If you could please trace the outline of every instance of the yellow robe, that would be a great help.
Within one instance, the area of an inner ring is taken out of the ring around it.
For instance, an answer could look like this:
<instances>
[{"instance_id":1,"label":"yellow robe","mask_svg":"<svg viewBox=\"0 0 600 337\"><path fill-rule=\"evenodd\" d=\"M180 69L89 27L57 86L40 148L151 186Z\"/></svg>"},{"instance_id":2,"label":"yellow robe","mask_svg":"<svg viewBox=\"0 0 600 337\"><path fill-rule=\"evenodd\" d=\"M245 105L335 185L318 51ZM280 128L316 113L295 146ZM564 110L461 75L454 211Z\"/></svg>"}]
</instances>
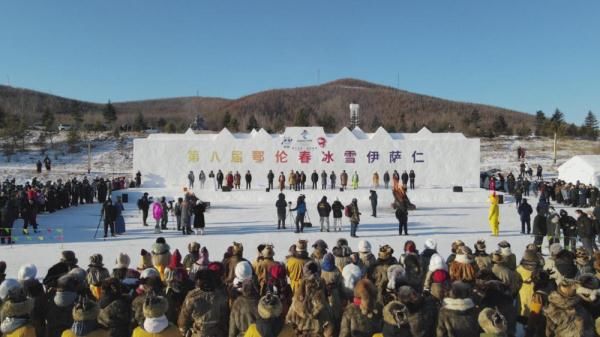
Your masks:
<instances>
[{"instance_id":1,"label":"yellow robe","mask_svg":"<svg viewBox=\"0 0 600 337\"><path fill-rule=\"evenodd\" d=\"M497 236L499 235L499 213L498 196L495 196L491 195L489 199L490 205L489 211L488 214L488 219L489 223L492 233L492 235Z\"/></svg>"}]
</instances>

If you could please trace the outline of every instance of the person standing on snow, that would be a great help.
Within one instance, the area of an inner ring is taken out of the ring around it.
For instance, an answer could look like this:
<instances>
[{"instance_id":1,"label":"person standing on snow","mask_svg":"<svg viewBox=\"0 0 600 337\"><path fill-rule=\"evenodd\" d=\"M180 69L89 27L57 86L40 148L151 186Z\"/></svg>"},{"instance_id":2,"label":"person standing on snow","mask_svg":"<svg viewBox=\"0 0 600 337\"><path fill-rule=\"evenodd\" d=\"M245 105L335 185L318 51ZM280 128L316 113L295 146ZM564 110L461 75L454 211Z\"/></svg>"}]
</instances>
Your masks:
<instances>
[{"instance_id":1,"label":"person standing on snow","mask_svg":"<svg viewBox=\"0 0 600 337\"><path fill-rule=\"evenodd\" d=\"M490 204L488 215L488 219L492 233L493 236L498 236L499 234L499 199L495 192L490 196L489 200Z\"/></svg>"},{"instance_id":2,"label":"person standing on snow","mask_svg":"<svg viewBox=\"0 0 600 337\"><path fill-rule=\"evenodd\" d=\"M193 171L190 171L188 175L188 187L193 190L195 178Z\"/></svg>"},{"instance_id":3,"label":"person standing on snow","mask_svg":"<svg viewBox=\"0 0 600 337\"><path fill-rule=\"evenodd\" d=\"M104 238L108 237L107 236L108 230L110 227L110 232L112 237L116 236L115 235L115 226L116 214L117 212L115 207L112 203L112 200L109 198L103 205L102 212L104 219Z\"/></svg>"},{"instance_id":4,"label":"person standing on snow","mask_svg":"<svg viewBox=\"0 0 600 337\"><path fill-rule=\"evenodd\" d=\"M351 229L351 237L357 238L356 234L357 228L360 222L360 216L361 214L358 208L357 202L357 198L353 198L351 204L346 207L350 207L349 215L350 219Z\"/></svg>"},{"instance_id":5,"label":"person standing on snow","mask_svg":"<svg viewBox=\"0 0 600 337\"><path fill-rule=\"evenodd\" d=\"M306 206L305 200L305 196L301 194L298 198L297 201L296 207L290 210L291 211L296 211L296 219L295 221L296 229L295 233L299 233L303 232L304 226L304 218L307 211Z\"/></svg>"},{"instance_id":6,"label":"person standing on snow","mask_svg":"<svg viewBox=\"0 0 600 337\"><path fill-rule=\"evenodd\" d=\"M323 232L326 230L328 233L330 230L329 216L331 212L331 207L329 203L327 202L327 198L328 197L324 196L323 197L319 203L318 202L317 208L320 218L320 231ZM326 229L325 226L325 222L326 224Z\"/></svg>"},{"instance_id":7,"label":"person standing on snow","mask_svg":"<svg viewBox=\"0 0 600 337\"><path fill-rule=\"evenodd\" d=\"M44 162L46 170L49 171L51 170L51 161L47 154L44 159Z\"/></svg>"},{"instance_id":8,"label":"person standing on snow","mask_svg":"<svg viewBox=\"0 0 600 337\"><path fill-rule=\"evenodd\" d=\"M355 171L352 177L352 188L357 190L359 182L359 177L357 172Z\"/></svg>"},{"instance_id":9,"label":"person standing on snow","mask_svg":"<svg viewBox=\"0 0 600 337\"><path fill-rule=\"evenodd\" d=\"M150 202L148 199L148 194L149 193L145 192L142 197L142 198L138 200L138 207L142 212L143 227L144 226L148 226L147 221L150 204Z\"/></svg>"},{"instance_id":10,"label":"person standing on snow","mask_svg":"<svg viewBox=\"0 0 600 337\"><path fill-rule=\"evenodd\" d=\"M249 170L248 170L245 175L246 190L252 189L251 188L252 176Z\"/></svg>"},{"instance_id":11,"label":"person standing on snow","mask_svg":"<svg viewBox=\"0 0 600 337\"><path fill-rule=\"evenodd\" d=\"M277 214L278 220L277 229L286 229L285 224L287 203L285 199L285 195L281 192L278 196L278 200L276 202L275 206L277 210Z\"/></svg>"},{"instance_id":12,"label":"person standing on snow","mask_svg":"<svg viewBox=\"0 0 600 337\"><path fill-rule=\"evenodd\" d=\"M317 184L319 177L319 176L315 169L311 175L312 188L313 190L317 189Z\"/></svg>"},{"instance_id":13,"label":"person standing on snow","mask_svg":"<svg viewBox=\"0 0 600 337\"><path fill-rule=\"evenodd\" d=\"M155 200L153 204L152 205L152 209L153 213L152 214L155 221L156 222L155 227L154 233L159 234L157 233L161 233L161 227L162 214L163 212L161 204L159 200L159 198L155 198Z\"/></svg>"},{"instance_id":14,"label":"person standing on snow","mask_svg":"<svg viewBox=\"0 0 600 337\"><path fill-rule=\"evenodd\" d=\"M223 172L220 170L219 169L216 176L217 184L217 189L221 189L223 184L224 176Z\"/></svg>"},{"instance_id":15,"label":"person standing on snow","mask_svg":"<svg viewBox=\"0 0 600 337\"><path fill-rule=\"evenodd\" d=\"M416 176L414 170L411 169L409 173L410 190L411 189L415 189L415 180Z\"/></svg>"},{"instance_id":16,"label":"person standing on snow","mask_svg":"<svg viewBox=\"0 0 600 337\"><path fill-rule=\"evenodd\" d=\"M41 173L42 171L42 163L39 159L36 164L36 171L37 173Z\"/></svg>"},{"instance_id":17,"label":"person standing on snow","mask_svg":"<svg viewBox=\"0 0 600 337\"><path fill-rule=\"evenodd\" d=\"M200 186L201 189L204 189L205 182L206 180L206 176L202 169L199 174L199 178Z\"/></svg>"},{"instance_id":18,"label":"person standing on snow","mask_svg":"<svg viewBox=\"0 0 600 337\"><path fill-rule=\"evenodd\" d=\"M369 199L371 203L372 212L372 216L375 217L377 216L377 210L378 198L377 194L375 190L370 190L370 194Z\"/></svg>"},{"instance_id":19,"label":"person standing on snow","mask_svg":"<svg viewBox=\"0 0 600 337\"><path fill-rule=\"evenodd\" d=\"M275 187L273 187L274 178L274 174L272 170L269 170L267 177L268 181L268 189L271 190Z\"/></svg>"},{"instance_id":20,"label":"person standing on snow","mask_svg":"<svg viewBox=\"0 0 600 337\"><path fill-rule=\"evenodd\" d=\"M338 198L336 198L331 207L331 208L333 212L333 223L334 231L342 231L342 220L344 207L343 205Z\"/></svg>"},{"instance_id":21,"label":"person standing on snow","mask_svg":"<svg viewBox=\"0 0 600 337\"><path fill-rule=\"evenodd\" d=\"M384 185L385 189L387 189L389 188L390 176L388 171L386 171L383 176Z\"/></svg>"},{"instance_id":22,"label":"person standing on snow","mask_svg":"<svg viewBox=\"0 0 600 337\"><path fill-rule=\"evenodd\" d=\"M327 188L327 174L325 170L324 169L321 173L321 186L322 190L326 190Z\"/></svg>"},{"instance_id":23,"label":"person standing on snow","mask_svg":"<svg viewBox=\"0 0 600 337\"><path fill-rule=\"evenodd\" d=\"M214 187L214 191L217 191L217 183L215 179L215 175L213 171L211 170L209 173L208 177L210 178L212 182Z\"/></svg>"},{"instance_id":24,"label":"person standing on snow","mask_svg":"<svg viewBox=\"0 0 600 337\"><path fill-rule=\"evenodd\" d=\"M533 212L533 210L530 204L528 204L527 199L523 199L521 205L519 205L518 209L518 213L520 216L521 225L522 231L521 229L521 234L530 234L531 228L530 221L531 223L531 215Z\"/></svg>"}]
</instances>

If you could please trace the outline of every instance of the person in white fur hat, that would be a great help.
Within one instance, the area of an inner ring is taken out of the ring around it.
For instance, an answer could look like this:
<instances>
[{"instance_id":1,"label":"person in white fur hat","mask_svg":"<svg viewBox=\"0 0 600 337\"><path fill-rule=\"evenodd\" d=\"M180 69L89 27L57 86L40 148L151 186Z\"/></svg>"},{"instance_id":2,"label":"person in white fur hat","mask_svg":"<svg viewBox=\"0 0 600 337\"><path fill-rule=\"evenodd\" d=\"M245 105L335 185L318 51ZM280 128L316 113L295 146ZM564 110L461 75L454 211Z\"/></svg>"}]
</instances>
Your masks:
<instances>
[{"instance_id":1,"label":"person in white fur hat","mask_svg":"<svg viewBox=\"0 0 600 337\"><path fill-rule=\"evenodd\" d=\"M241 294L242 283L246 280L252 279L253 273L251 264L247 261L238 262L235 268L235 277L233 281L233 289L238 290Z\"/></svg>"},{"instance_id":2,"label":"person in white fur hat","mask_svg":"<svg viewBox=\"0 0 600 337\"><path fill-rule=\"evenodd\" d=\"M425 241L423 250L420 254L421 270L425 271L428 267L430 262L431 257L435 254L437 254L437 242L433 239L430 238Z\"/></svg>"},{"instance_id":3,"label":"person in white fur hat","mask_svg":"<svg viewBox=\"0 0 600 337\"><path fill-rule=\"evenodd\" d=\"M358 244L358 249L359 257L362 262L363 267L367 270L373 265L377 262L376 258L372 253L372 248L370 242L366 240L361 240Z\"/></svg>"},{"instance_id":4,"label":"person in white fur hat","mask_svg":"<svg viewBox=\"0 0 600 337\"><path fill-rule=\"evenodd\" d=\"M37 274L37 269L35 265L31 264L27 264L20 267L18 272L17 275L17 280L22 283L28 280L32 280L36 278Z\"/></svg>"}]
</instances>

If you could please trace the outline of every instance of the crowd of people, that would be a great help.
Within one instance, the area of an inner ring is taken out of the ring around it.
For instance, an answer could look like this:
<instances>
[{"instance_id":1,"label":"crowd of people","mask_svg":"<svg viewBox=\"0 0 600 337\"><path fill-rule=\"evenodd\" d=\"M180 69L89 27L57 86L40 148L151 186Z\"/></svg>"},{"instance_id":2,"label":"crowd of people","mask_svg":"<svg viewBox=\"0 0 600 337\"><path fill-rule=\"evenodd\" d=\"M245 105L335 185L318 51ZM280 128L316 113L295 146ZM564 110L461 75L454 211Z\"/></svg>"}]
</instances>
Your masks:
<instances>
[{"instance_id":1,"label":"crowd of people","mask_svg":"<svg viewBox=\"0 0 600 337\"><path fill-rule=\"evenodd\" d=\"M349 184L352 189L358 189L359 185L359 174L355 171L350 177L344 169L339 175L339 186L338 183L338 176L333 170L329 174L324 170L319 174L315 169L309 176L303 171L297 171L291 170L287 176L282 171L277 177L277 188L281 191L285 190L286 186L291 190L299 191L307 188L307 180L310 179L311 187L314 190L318 189L319 181L322 190L340 188L347 189ZM240 189L242 182L242 174L238 171L229 171L225 174L219 169L216 174L212 170L207 174L201 169L198 175L198 181L201 189L205 189L207 179L211 180L214 190L230 189ZM375 188L383 187L388 189L392 181L401 181L403 185L407 186L411 189L415 189L415 183L416 175L414 170L404 171L401 175L396 169L392 173L385 171L382 178L384 184L381 184L380 177L378 172L374 172L371 179L370 187ZM267 188L273 191L275 184L275 174L271 169L267 174ZM252 183L253 177L249 169L243 176L246 190L252 189ZM192 169L187 176L189 188L193 189L196 181L196 176Z\"/></svg>"},{"instance_id":2,"label":"crowd of people","mask_svg":"<svg viewBox=\"0 0 600 337\"><path fill-rule=\"evenodd\" d=\"M59 179L55 181L48 180L44 183L35 178L22 185L18 185L14 179L5 181L0 184L0 244L13 244L12 233L14 224L17 219L23 219L23 235L30 235L30 226L33 233L38 233L37 215L45 212L52 213L59 210L77 206L81 204L102 203L109 201L111 192L128 186L124 176L112 179L105 179L101 177L97 177L91 180L86 177L80 180L75 177L65 180Z\"/></svg>"},{"instance_id":3,"label":"crowd of people","mask_svg":"<svg viewBox=\"0 0 600 337\"><path fill-rule=\"evenodd\" d=\"M299 336L382 337L401 336L516 336L520 324L524 336L595 336L600 330L600 253L591 256L582 248L573 252L554 242L550 248L551 256L542 256L534 244L527 245L518 262L509 242L503 241L490 251L482 239L470 246L460 240L452 242L450 256L442 257L434 239L427 239L420 253L412 240L405 241L402 251L398 253L388 244L374 250L368 241L362 239L354 251L345 239L340 239L331 247L321 239L311 244L302 239L290 247L284 259L276 260L275 247L267 243L258 245L255 259L249 260L241 243L235 242L224 251L223 258L211 259L207 248L196 242L189 243L185 257L159 236L149 251L142 249L136 267L126 253L119 254L110 272L101 254L90 255L87 268L80 268L75 252L64 251L59 262L50 268L43 278L38 277L36 265L20 266L16 275L5 277L6 263L0 261L0 332L6 337L70 337L77 336L144 337Z\"/></svg>"}]
</instances>

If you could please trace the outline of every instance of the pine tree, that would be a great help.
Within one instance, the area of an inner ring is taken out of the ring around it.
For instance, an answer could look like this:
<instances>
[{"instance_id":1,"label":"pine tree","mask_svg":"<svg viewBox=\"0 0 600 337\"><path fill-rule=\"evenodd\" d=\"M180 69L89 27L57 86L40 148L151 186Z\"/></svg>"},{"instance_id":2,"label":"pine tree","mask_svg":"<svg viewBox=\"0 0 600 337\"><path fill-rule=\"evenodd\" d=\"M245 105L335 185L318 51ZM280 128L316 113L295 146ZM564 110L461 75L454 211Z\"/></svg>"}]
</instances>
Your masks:
<instances>
[{"instance_id":1,"label":"pine tree","mask_svg":"<svg viewBox=\"0 0 600 337\"><path fill-rule=\"evenodd\" d=\"M133 124L133 129L136 131L143 131L145 128L146 130L146 123L144 119L143 113L140 111L138 111Z\"/></svg>"},{"instance_id":2,"label":"pine tree","mask_svg":"<svg viewBox=\"0 0 600 337\"><path fill-rule=\"evenodd\" d=\"M557 155L558 139L563 133L565 131L564 114L557 108L554 113L550 119L549 124L550 130L553 134L554 139L553 152L553 161L555 165L556 163Z\"/></svg>"},{"instance_id":3,"label":"pine tree","mask_svg":"<svg viewBox=\"0 0 600 337\"><path fill-rule=\"evenodd\" d=\"M588 111L588 113L584 121L583 127L585 134L586 137L590 139L594 140L598 138L598 133L599 125L598 121L596 117L592 111Z\"/></svg>"},{"instance_id":4,"label":"pine tree","mask_svg":"<svg viewBox=\"0 0 600 337\"><path fill-rule=\"evenodd\" d=\"M501 134L505 134L509 133L510 129L509 131L508 125L503 115L498 115L494 121L492 126L496 133Z\"/></svg>"},{"instance_id":5,"label":"pine tree","mask_svg":"<svg viewBox=\"0 0 600 337\"><path fill-rule=\"evenodd\" d=\"M56 134L58 132L57 128L54 114L47 106L42 115L41 119L43 127L43 130L40 136L43 134L43 140L50 140L50 144L53 145L53 138Z\"/></svg>"},{"instance_id":6,"label":"pine tree","mask_svg":"<svg viewBox=\"0 0 600 337\"><path fill-rule=\"evenodd\" d=\"M378 116L376 115L373 119L370 126L372 132L375 132L382 124Z\"/></svg>"},{"instance_id":7,"label":"pine tree","mask_svg":"<svg viewBox=\"0 0 600 337\"><path fill-rule=\"evenodd\" d=\"M258 130L260 128L258 124L258 122L255 116L253 115L251 115L247 122L246 127L247 131L251 131L254 129Z\"/></svg>"},{"instance_id":8,"label":"pine tree","mask_svg":"<svg viewBox=\"0 0 600 337\"><path fill-rule=\"evenodd\" d=\"M104 116L105 123L110 124L114 123L117 119L117 114L116 110L112 104L110 99L104 108L103 113L103 118Z\"/></svg>"},{"instance_id":9,"label":"pine tree","mask_svg":"<svg viewBox=\"0 0 600 337\"><path fill-rule=\"evenodd\" d=\"M74 129L79 129L82 127L84 118L82 113L80 110L76 109L71 112L71 116L73 120L74 124L72 128L71 129L76 128Z\"/></svg>"},{"instance_id":10,"label":"pine tree","mask_svg":"<svg viewBox=\"0 0 600 337\"><path fill-rule=\"evenodd\" d=\"M535 122L535 135L538 136L542 136L546 133L544 131L546 120L546 118L544 112L540 110L539 109L536 113Z\"/></svg>"},{"instance_id":11,"label":"pine tree","mask_svg":"<svg viewBox=\"0 0 600 337\"><path fill-rule=\"evenodd\" d=\"M297 112L294 121L294 125L297 126L309 126L309 111L305 108L300 108Z\"/></svg>"},{"instance_id":12,"label":"pine tree","mask_svg":"<svg viewBox=\"0 0 600 337\"><path fill-rule=\"evenodd\" d=\"M222 128L230 128L231 124L231 113L230 115L229 111L226 111L224 116L223 119L222 124Z\"/></svg>"}]
</instances>

